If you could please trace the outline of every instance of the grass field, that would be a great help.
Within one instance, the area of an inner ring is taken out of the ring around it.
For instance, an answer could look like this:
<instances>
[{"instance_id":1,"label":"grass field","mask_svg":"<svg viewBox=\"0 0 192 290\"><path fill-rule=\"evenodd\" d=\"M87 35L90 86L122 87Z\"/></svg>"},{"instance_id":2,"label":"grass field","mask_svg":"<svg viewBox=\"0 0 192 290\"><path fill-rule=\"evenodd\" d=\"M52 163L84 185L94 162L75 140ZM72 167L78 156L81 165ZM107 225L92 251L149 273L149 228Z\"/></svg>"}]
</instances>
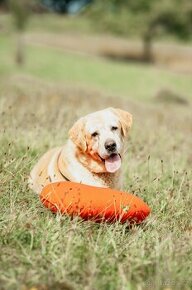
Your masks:
<instances>
[{"instance_id":1,"label":"grass field","mask_svg":"<svg viewBox=\"0 0 192 290\"><path fill-rule=\"evenodd\" d=\"M191 214L192 200L191 196L192 178L191 168L192 158L191 152L192 142L191 136L192 128L192 76L173 73L168 71L145 65L113 62L102 58L88 57L66 52L56 48L40 47L28 44L26 66L19 69L14 65L14 39L4 34L0 36L0 118L1 122L0 147L0 184L1 211L0 226L0 289L43 290L78 289L94 290L101 289L111 290L158 289L191 289L192 281L192 233ZM124 164L124 189L134 193L145 200L152 209L152 215L140 226L130 226L117 223L112 225L104 224L100 225L78 219L71 220L66 216L53 215L41 205L38 198L27 188L27 178L30 170L40 155L50 147L57 146L65 142L69 128L78 117L87 113L108 106L120 107L132 112L134 119L134 125L130 133L127 154ZM155 97L157 92L165 88L172 90L185 98L187 104L183 105L176 102L158 101Z\"/></svg>"}]
</instances>

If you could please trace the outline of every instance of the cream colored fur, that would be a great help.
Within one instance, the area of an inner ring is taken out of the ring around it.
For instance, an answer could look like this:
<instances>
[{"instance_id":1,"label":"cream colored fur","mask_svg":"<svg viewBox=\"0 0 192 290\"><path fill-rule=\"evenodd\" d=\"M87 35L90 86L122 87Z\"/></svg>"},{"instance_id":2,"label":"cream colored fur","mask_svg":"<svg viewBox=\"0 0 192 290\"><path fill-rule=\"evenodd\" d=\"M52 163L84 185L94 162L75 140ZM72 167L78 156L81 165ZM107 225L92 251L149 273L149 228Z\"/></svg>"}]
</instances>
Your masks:
<instances>
[{"instance_id":1,"label":"cream colored fur","mask_svg":"<svg viewBox=\"0 0 192 290\"><path fill-rule=\"evenodd\" d=\"M68 180L80 183L101 187L107 187L119 189L121 188L122 182L121 169L120 169L114 173L107 172L105 166L104 159L108 157L104 144L109 139L113 139L117 145L117 150L123 160L124 150L124 143L132 123L132 116L127 112L119 109L109 108L107 109L90 114L78 120L70 130L69 133L69 138L64 146L52 149L45 153L40 159L31 171L29 181L29 185L36 193L40 193L43 187L49 183L52 182ZM93 136L96 131L99 136ZM111 128L119 128L114 130Z\"/></svg>"}]
</instances>

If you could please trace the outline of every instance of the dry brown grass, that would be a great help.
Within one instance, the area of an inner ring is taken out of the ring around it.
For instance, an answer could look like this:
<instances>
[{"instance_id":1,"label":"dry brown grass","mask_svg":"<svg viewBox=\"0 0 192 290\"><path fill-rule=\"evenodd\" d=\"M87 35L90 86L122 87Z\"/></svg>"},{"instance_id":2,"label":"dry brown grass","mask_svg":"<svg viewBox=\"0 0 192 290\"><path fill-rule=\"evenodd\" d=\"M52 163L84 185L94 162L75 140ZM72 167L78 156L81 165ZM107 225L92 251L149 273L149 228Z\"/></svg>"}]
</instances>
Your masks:
<instances>
[{"instance_id":1,"label":"dry brown grass","mask_svg":"<svg viewBox=\"0 0 192 290\"><path fill-rule=\"evenodd\" d=\"M107 72L117 69L115 65L108 66L108 62L103 62L102 67L108 75L108 81L103 91L91 88L88 79L90 72L97 72L96 78L102 70L87 71L87 86L74 83L70 85L47 81L30 75L30 70L23 70L23 74L19 74L17 70L11 68L8 75L2 74L0 89L0 116L1 120L0 151L0 209L1 213L0 224L0 288L7 290L35 289L42 290L82 289L90 290L99 289L103 290L152 289L159 290L168 288L176 290L190 290L192 282L192 270L191 265L192 251L191 198L192 178L191 135L192 129L191 100L185 105L181 105L176 102L159 102L149 97L146 101L144 93L140 102L127 97L128 93L124 96L105 93L115 80L121 86L119 78ZM91 222L83 222L78 219L70 220L67 216L53 215L42 205L37 197L27 186L27 179L31 168L41 154L50 148L64 143L67 138L68 130L76 119L84 114L109 106L119 107L132 112L134 119L134 124L130 134L126 157L124 161L124 189L132 192L144 199L152 209L152 214L140 227L117 224L95 224ZM57 68L52 63L59 65L62 57L54 50L51 55L48 51L36 51L49 65L42 70L42 75ZM150 82L140 82L142 93L160 75L155 71L150 71ZM145 71L142 67L137 67L135 74L136 81L131 87L134 92L140 70ZM75 58L75 65L82 64L82 59ZM55 76L64 79L62 69ZM190 96L191 88L189 84L187 91ZM124 67L118 67L120 72ZM35 60L36 54L32 54ZM94 66L99 65L95 61Z\"/></svg>"},{"instance_id":2,"label":"dry brown grass","mask_svg":"<svg viewBox=\"0 0 192 290\"><path fill-rule=\"evenodd\" d=\"M141 44L104 35L91 37L92 32L86 23L49 15L32 20L26 38L28 44L26 65L22 69L15 66L14 62L15 36L12 32L13 28L9 17L5 14L0 21L0 137L0 290L98 290L145 290L149 289L160 290L191 290L192 280L192 226L191 221L192 157L191 153L192 143L191 135L192 129L191 76L182 75L175 73L176 68L180 72L191 72L191 48L156 44L154 48L156 63L174 69L174 73L152 66L126 63L116 63L97 56L105 55L120 59L137 59L141 54ZM33 165L42 153L54 146L62 145L67 140L68 130L75 120L84 114L109 106L119 107L131 112L134 119L123 167L125 175L124 182L124 189L134 193L148 203L152 210L150 217L141 226L134 226L115 224L97 224L76 219L72 220L65 216L53 215L42 205L37 197L27 186L28 175ZM174 98L179 95L187 101L182 105ZM160 100L155 97L158 92L162 92ZM76 53L90 55L82 57ZM169 91L169 102L167 97Z\"/></svg>"},{"instance_id":3,"label":"dry brown grass","mask_svg":"<svg viewBox=\"0 0 192 290\"><path fill-rule=\"evenodd\" d=\"M1 170L0 174L1 190L1 203L0 244L1 248L0 261L0 277L1 289L36 289L40 290L85 289L110 289L114 290L131 289L164 289L168 287L172 289L190 289L192 273L191 262L191 168L191 138L192 122L191 107L174 104L160 104L156 102L141 103L115 96L107 96L96 90L52 84L30 77L17 76L7 79L1 89L0 107L1 121L1 135L0 142ZM99 225L89 222L83 222L77 219L72 221L66 217L52 215L49 211L42 206L36 195L27 188L27 179L30 169L38 157L50 147L64 143L70 126L78 117L87 113L108 106L116 106L130 111L134 117L134 125L131 132L124 167L125 174L124 189L131 191L144 199L151 206L152 214L143 226L130 228L125 225L115 224L111 225L103 224Z\"/></svg>"},{"instance_id":4,"label":"dry brown grass","mask_svg":"<svg viewBox=\"0 0 192 290\"><path fill-rule=\"evenodd\" d=\"M1 265L0 276L3 289L27 289L34 286L38 289L80 289L111 289L135 289L151 287L155 289L162 289L165 284L176 289L189 289L190 281L190 246L191 242L190 217L190 187L191 141L190 134L192 127L191 108L187 106L171 105L166 105L150 102L146 104L105 95L97 91L51 84L30 77L18 76L7 80L1 91L1 169L1 184L2 188L1 199L2 226L1 239ZM108 106L117 106L131 111L134 117L134 126L131 133L127 156L124 166L125 177L124 189L134 192L148 202L152 209L152 215L145 226L127 231L125 227L118 225L110 226L104 225L99 227L90 223L83 224L79 221L70 222L64 218L51 216L49 212L41 206L36 196L26 188L26 179L32 165L41 153L51 147L63 143L67 137L67 130L77 117L88 112L102 108Z\"/></svg>"}]
</instances>

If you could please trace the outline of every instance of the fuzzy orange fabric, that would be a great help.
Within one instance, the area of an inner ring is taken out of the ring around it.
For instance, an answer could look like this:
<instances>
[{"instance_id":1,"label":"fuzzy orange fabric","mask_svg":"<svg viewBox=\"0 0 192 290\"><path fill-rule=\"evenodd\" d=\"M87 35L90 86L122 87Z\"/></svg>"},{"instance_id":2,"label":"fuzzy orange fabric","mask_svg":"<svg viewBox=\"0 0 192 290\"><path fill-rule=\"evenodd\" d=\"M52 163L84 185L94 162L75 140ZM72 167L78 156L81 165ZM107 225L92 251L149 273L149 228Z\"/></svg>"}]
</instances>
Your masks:
<instances>
[{"instance_id":1,"label":"fuzzy orange fabric","mask_svg":"<svg viewBox=\"0 0 192 290\"><path fill-rule=\"evenodd\" d=\"M146 203L136 196L131 194L114 190L107 188L101 188L82 184L73 182L54 182L56 183L51 183L44 187L40 195L41 202L54 213L59 212L62 214L67 214L71 216L79 216L87 221L89 219L97 222L106 221L110 222L119 221L122 223L126 222L127 220L138 223L142 222L150 213L150 209Z\"/></svg>"}]
</instances>

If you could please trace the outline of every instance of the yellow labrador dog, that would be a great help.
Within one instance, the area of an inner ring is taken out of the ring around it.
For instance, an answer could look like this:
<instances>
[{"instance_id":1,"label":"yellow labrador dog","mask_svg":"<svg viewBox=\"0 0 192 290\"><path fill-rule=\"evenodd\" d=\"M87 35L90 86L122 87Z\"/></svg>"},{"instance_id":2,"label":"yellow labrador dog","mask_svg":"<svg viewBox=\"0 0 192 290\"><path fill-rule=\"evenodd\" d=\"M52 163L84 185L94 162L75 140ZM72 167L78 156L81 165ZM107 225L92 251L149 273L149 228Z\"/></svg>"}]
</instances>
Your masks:
<instances>
[{"instance_id":1,"label":"yellow labrador dog","mask_svg":"<svg viewBox=\"0 0 192 290\"><path fill-rule=\"evenodd\" d=\"M121 165L123 157L125 140L132 123L132 115L124 110L112 108L108 108L103 110L92 113L78 120L69 131L69 138L64 146L52 149L43 155L31 171L29 181L29 186L37 193L41 193L40 192L44 186L51 182L70 180L76 182L101 187L107 187L119 189L121 188Z\"/></svg>"}]
</instances>

